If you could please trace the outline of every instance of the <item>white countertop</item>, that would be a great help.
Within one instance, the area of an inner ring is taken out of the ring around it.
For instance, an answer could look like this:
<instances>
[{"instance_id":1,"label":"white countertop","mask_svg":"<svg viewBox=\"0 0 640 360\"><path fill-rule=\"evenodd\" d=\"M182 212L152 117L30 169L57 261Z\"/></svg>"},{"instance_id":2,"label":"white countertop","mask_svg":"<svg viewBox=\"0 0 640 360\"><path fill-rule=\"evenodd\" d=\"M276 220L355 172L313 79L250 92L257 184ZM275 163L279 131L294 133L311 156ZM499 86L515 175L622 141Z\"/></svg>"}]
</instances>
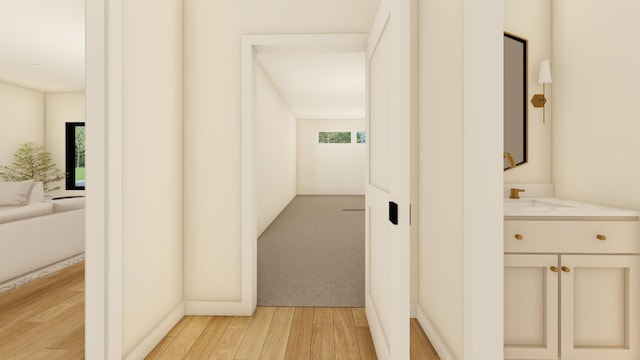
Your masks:
<instances>
[{"instance_id":1,"label":"white countertop","mask_svg":"<svg viewBox=\"0 0 640 360\"><path fill-rule=\"evenodd\" d=\"M504 214L505 218L550 218L554 219L569 218L625 218L629 220L640 217L640 211L636 210L624 209L593 204L574 201L550 197L530 198L532 197L524 197L518 200L506 198L504 200Z\"/></svg>"}]
</instances>

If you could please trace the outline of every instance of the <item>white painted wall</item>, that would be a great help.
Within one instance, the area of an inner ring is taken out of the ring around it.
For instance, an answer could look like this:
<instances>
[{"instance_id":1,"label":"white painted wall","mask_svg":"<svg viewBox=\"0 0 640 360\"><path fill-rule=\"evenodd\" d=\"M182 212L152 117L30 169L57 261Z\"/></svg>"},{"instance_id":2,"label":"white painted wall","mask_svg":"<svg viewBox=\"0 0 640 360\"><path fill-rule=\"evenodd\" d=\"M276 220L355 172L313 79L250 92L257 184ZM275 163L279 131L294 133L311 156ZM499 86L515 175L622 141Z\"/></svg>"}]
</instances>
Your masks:
<instances>
[{"instance_id":1,"label":"white painted wall","mask_svg":"<svg viewBox=\"0 0 640 360\"><path fill-rule=\"evenodd\" d=\"M546 124L542 122L543 108L534 108L530 101L534 94L541 94L543 89L537 82L540 60L551 59L551 0L504 0L504 31L528 40L527 44L528 56L528 93L527 97L528 121L528 163L518 167L504 172L504 183L551 183L551 133L553 124L552 107L555 102L551 100L551 91L555 84L546 87L546 97L548 101L546 105ZM555 81L555 63L551 62L552 73Z\"/></svg>"},{"instance_id":2,"label":"white painted wall","mask_svg":"<svg viewBox=\"0 0 640 360\"><path fill-rule=\"evenodd\" d=\"M420 2L420 191L419 296L419 317L442 358L468 359L502 359L502 194L502 53L503 4L501 0L480 2L469 0L446 1L426 0Z\"/></svg>"},{"instance_id":3,"label":"white painted wall","mask_svg":"<svg viewBox=\"0 0 640 360\"><path fill-rule=\"evenodd\" d=\"M54 162L63 172L65 169L65 123L70 122L85 122L85 92L55 92L53 93L45 93L45 142L47 150L51 152ZM85 195L85 191L76 190L72 191L65 190L65 180L61 180L58 184L62 189L49 194L55 196Z\"/></svg>"},{"instance_id":4,"label":"white painted wall","mask_svg":"<svg viewBox=\"0 0 640 360\"><path fill-rule=\"evenodd\" d=\"M356 132L365 130L365 120L361 120L298 120L297 141L297 165L298 169L297 176L297 184L298 194L309 195L364 195L366 156L366 145L356 143ZM318 132L348 131L352 133L352 144L318 144Z\"/></svg>"},{"instance_id":5,"label":"white painted wall","mask_svg":"<svg viewBox=\"0 0 640 360\"><path fill-rule=\"evenodd\" d=\"M275 2L258 0L232 1L185 0L184 35L185 83L184 94L185 118L185 184L185 299L205 301L239 301L241 297L241 128L241 60L241 34L311 33L368 33L379 1L363 0L348 1L338 0L283 0Z\"/></svg>"},{"instance_id":6,"label":"white painted wall","mask_svg":"<svg viewBox=\"0 0 640 360\"><path fill-rule=\"evenodd\" d=\"M114 212L122 218L122 355L127 354L133 349L183 302L183 169L182 78L182 0L170 0L159 2L152 0L141 0L133 2L123 2L122 17L123 22L122 69L122 184L121 213ZM109 166L117 166L119 161L115 160ZM211 159L205 154L201 154L203 159Z\"/></svg>"},{"instance_id":7,"label":"white painted wall","mask_svg":"<svg viewBox=\"0 0 640 360\"><path fill-rule=\"evenodd\" d=\"M602 0L590 1L588 6L577 0L553 1L553 57L552 61L553 85L553 179L557 196L571 199L636 209L640 209L640 168L638 164L640 124L638 120L638 104L640 100L640 49L635 45L640 34L637 17L640 12L640 2L633 0L621 0L613 3Z\"/></svg>"},{"instance_id":8,"label":"white painted wall","mask_svg":"<svg viewBox=\"0 0 640 360\"><path fill-rule=\"evenodd\" d=\"M23 144L27 142L33 142L39 145L44 145L45 141L44 124L44 93L42 92L6 83L0 82L0 165L9 166L12 162L15 151Z\"/></svg>"},{"instance_id":9,"label":"white painted wall","mask_svg":"<svg viewBox=\"0 0 640 360\"><path fill-rule=\"evenodd\" d=\"M264 231L296 195L296 119L267 75L262 68L258 66L256 84L257 158L257 200L258 236Z\"/></svg>"}]
</instances>

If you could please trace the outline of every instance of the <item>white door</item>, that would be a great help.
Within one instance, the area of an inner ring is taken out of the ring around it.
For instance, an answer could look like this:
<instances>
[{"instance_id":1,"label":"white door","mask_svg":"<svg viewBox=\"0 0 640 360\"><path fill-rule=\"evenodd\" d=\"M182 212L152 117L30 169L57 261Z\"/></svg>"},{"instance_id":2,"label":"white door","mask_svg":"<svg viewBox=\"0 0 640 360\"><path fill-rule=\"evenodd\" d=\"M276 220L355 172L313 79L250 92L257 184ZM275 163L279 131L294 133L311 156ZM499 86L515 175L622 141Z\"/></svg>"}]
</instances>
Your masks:
<instances>
[{"instance_id":1,"label":"white door","mask_svg":"<svg viewBox=\"0 0 640 360\"><path fill-rule=\"evenodd\" d=\"M367 44L367 179L365 193L366 199L366 312L378 358L396 360L409 359L409 321L410 233L409 229L410 205L410 144L409 137L410 115L410 0L382 0ZM397 221L393 218L397 204Z\"/></svg>"}]
</instances>

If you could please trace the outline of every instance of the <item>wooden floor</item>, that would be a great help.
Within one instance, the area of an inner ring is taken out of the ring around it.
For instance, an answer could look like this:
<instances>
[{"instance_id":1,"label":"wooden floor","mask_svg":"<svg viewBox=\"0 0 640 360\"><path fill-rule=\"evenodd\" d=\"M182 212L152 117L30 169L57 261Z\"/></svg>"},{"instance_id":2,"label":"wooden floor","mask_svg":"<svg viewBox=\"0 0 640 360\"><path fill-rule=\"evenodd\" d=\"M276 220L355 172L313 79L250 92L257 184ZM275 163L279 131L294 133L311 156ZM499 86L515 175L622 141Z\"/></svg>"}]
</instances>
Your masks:
<instances>
[{"instance_id":1,"label":"wooden floor","mask_svg":"<svg viewBox=\"0 0 640 360\"><path fill-rule=\"evenodd\" d=\"M159 359L248 360L253 359L280 360L350 359L357 360L377 359L364 310L360 308L317 308L285 307L258 307L253 317L223 317L185 316L147 357L147 360ZM440 360L417 321L413 318L410 323L411 331L411 360Z\"/></svg>"},{"instance_id":2,"label":"wooden floor","mask_svg":"<svg viewBox=\"0 0 640 360\"><path fill-rule=\"evenodd\" d=\"M321 308L259 307L253 317L225 317L185 316L146 358L149 359L191 359L195 360L220 359L282 359L303 360L326 359L376 359L375 353L364 310L360 308ZM75 360L84 359L84 261L68 268L0 295L0 359L23 360ZM439 360L429 341L416 320L412 319L410 324L411 330L411 360Z\"/></svg>"},{"instance_id":3,"label":"wooden floor","mask_svg":"<svg viewBox=\"0 0 640 360\"><path fill-rule=\"evenodd\" d=\"M73 360L84 359L84 261L63 270L4 293L0 295L0 359L23 360Z\"/></svg>"}]
</instances>

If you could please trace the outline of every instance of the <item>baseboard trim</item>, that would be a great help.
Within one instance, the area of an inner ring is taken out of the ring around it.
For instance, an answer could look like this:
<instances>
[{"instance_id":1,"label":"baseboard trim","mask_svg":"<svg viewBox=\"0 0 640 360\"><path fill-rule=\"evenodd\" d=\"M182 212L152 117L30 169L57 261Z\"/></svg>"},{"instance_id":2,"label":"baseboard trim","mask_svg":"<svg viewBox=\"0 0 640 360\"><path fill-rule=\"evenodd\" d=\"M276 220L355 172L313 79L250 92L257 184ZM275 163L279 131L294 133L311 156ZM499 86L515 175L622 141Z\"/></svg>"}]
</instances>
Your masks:
<instances>
[{"instance_id":1,"label":"baseboard trim","mask_svg":"<svg viewBox=\"0 0 640 360\"><path fill-rule=\"evenodd\" d=\"M431 342L441 360L455 360L455 358L452 354L448 347L421 307L417 305L417 319L419 323L422 327L425 333Z\"/></svg>"},{"instance_id":2,"label":"baseboard trim","mask_svg":"<svg viewBox=\"0 0 640 360\"><path fill-rule=\"evenodd\" d=\"M255 310L255 306L251 306L245 302L219 301L185 301L185 315L208 316L251 316Z\"/></svg>"},{"instance_id":3,"label":"baseboard trim","mask_svg":"<svg viewBox=\"0 0 640 360\"><path fill-rule=\"evenodd\" d=\"M12 289L16 288L38 279L58 271L82 261L86 258L84 252L83 253L67 258L41 268L8 280L4 282L0 283L0 294Z\"/></svg>"},{"instance_id":4,"label":"baseboard trim","mask_svg":"<svg viewBox=\"0 0 640 360\"><path fill-rule=\"evenodd\" d=\"M159 323L151 332L128 353L124 356L123 360L143 360L160 342L169 332L184 316L184 304L182 301L178 306Z\"/></svg>"},{"instance_id":5,"label":"baseboard trim","mask_svg":"<svg viewBox=\"0 0 640 360\"><path fill-rule=\"evenodd\" d=\"M418 305L417 303L410 303L410 318L415 318L417 317L417 313Z\"/></svg>"}]
</instances>

